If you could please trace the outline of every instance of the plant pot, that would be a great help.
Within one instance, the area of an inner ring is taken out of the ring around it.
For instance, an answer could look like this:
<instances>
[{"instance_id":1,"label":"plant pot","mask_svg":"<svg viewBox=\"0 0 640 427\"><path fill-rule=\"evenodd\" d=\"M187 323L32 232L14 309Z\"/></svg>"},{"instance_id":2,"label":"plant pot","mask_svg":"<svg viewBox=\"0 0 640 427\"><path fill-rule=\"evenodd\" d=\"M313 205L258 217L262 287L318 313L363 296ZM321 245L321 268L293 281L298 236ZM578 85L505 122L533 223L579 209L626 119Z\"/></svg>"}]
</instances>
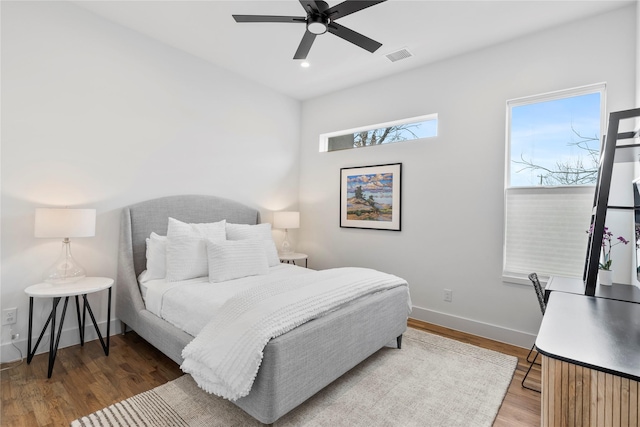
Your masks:
<instances>
[{"instance_id":1,"label":"plant pot","mask_svg":"<svg viewBox=\"0 0 640 427\"><path fill-rule=\"evenodd\" d=\"M600 269L598 272L598 277L600 285L606 286L610 286L612 285L612 281L613 271L611 270L604 270Z\"/></svg>"}]
</instances>

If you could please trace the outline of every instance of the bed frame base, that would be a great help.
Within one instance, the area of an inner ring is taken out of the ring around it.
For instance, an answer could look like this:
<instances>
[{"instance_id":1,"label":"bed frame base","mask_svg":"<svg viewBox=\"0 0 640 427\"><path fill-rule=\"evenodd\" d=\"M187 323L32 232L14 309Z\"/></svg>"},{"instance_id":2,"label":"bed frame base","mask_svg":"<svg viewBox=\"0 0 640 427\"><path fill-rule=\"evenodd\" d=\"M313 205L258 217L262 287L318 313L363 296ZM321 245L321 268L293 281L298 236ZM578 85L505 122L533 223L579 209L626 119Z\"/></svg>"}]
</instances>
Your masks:
<instances>
[{"instance_id":1,"label":"bed frame base","mask_svg":"<svg viewBox=\"0 0 640 427\"><path fill-rule=\"evenodd\" d=\"M234 403L262 423L270 424L289 412L348 371L385 346L395 349L406 328L408 311L406 286L378 293L362 299L346 307L306 323L270 341L264 350L264 357L250 394L238 400Z\"/></svg>"}]
</instances>

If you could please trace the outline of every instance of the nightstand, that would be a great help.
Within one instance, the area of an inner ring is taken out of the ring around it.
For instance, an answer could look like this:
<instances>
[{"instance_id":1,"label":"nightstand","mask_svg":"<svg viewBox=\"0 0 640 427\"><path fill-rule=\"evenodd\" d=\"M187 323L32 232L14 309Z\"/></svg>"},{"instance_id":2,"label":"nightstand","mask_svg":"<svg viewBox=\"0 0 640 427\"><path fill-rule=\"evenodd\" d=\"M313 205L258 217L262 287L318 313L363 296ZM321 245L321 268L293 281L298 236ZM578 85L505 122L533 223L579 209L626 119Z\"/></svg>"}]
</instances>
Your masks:
<instances>
[{"instance_id":1,"label":"nightstand","mask_svg":"<svg viewBox=\"0 0 640 427\"><path fill-rule=\"evenodd\" d=\"M298 260L304 260L305 262L305 269L308 265L308 255L303 253L289 253L287 254L279 254L279 258L282 263L289 263L295 265L296 265L295 261Z\"/></svg>"},{"instance_id":2,"label":"nightstand","mask_svg":"<svg viewBox=\"0 0 640 427\"><path fill-rule=\"evenodd\" d=\"M111 298L113 279L104 277L86 277L75 282L62 284L40 283L26 288L25 293L30 296L29 307L29 321L28 342L27 363L29 364L34 356L47 328L50 323L50 346L49 355L48 378L51 377L67 308L69 297L75 297L81 347L84 345L84 333L86 313L88 311L106 356L109 354ZM50 314L32 351L33 307L33 298L53 298L53 306ZM93 293L101 291L108 289L107 323L106 332L106 343L99 329L95 317L87 299L87 295ZM55 334L57 308L61 298L65 298L57 334ZM82 319L80 315L80 306L79 299L81 295L83 299Z\"/></svg>"}]
</instances>

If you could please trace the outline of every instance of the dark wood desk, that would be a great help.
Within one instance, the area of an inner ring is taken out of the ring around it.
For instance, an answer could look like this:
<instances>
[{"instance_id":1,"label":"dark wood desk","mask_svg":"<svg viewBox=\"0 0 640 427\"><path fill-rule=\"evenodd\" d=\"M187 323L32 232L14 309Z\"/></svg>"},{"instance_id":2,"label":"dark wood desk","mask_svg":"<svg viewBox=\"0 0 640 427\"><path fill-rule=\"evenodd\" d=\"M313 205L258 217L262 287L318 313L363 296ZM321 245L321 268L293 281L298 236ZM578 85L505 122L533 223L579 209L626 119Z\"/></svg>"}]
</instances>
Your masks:
<instances>
[{"instance_id":1,"label":"dark wood desk","mask_svg":"<svg viewBox=\"0 0 640 427\"><path fill-rule=\"evenodd\" d=\"M594 297L602 298L640 303L640 289L635 286L615 283L611 286L604 286L597 284ZM585 289L584 284L581 278L557 276L551 276L545 288L545 302L548 302L551 292L556 291L568 293L584 295Z\"/></svg>"},{"instance_id":2,"label":"dark wood desk","mask_svg":"<svg viewBox=\"0 0 640 427\"><path fill-rule=\"evenodd\" d=\"M588 425L595 426L618 425L640 426L640 304L605 298L590 297L575 293L551 292L546 310L536 341L536 346L542 355L542 426Z\"/></svg>"}]
</instances>

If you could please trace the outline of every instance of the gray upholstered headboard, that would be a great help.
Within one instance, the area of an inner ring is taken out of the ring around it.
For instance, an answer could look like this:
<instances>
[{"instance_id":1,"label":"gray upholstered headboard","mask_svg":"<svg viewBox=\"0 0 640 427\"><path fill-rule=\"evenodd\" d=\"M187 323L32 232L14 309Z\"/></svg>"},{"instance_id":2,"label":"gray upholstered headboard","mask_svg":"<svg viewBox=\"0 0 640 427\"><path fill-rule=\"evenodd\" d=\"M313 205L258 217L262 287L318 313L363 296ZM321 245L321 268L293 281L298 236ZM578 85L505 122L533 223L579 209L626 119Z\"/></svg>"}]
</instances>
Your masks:
<instances>
[{"instance_id":1,"label":"gray upholstered headboard","mask_svg":"<svg viewBox=\"0 0 640 427\"><path fill-rule=\"evenodd\" d=\"M187 223L198 223L215 222L225 219L230 223L257 224L261 221L259 211L235 201L215 196L197 195L181 195L179 196L170 196L146 201L127 207L123 216L128 214L130 219L134 268L136 277L146 268L146 244L145 240L153 231L160 235L166 235L169 216Z\"/></svg>"},{"instance_id":2,"label":"gray upholstered headboard","mask_svg":"<svg viewBox=\"0 0 640 427\"><path fill-rule=\"evenodd\" d=\"M169 216L184 222L196 223L216 222L225 219L230 223L259 224L260 218L258 210L231 200L214 196L194 195L182 195L165 197L146 201L123 208L121 216L117 282L116 287L116 315L122 323L127 325L154 346L178 363L182 361L181 351L193 337L146 310L137 280L138 275L146 268L146 238L153 232L166 236Z\"/></svg>"}]
</instances>

